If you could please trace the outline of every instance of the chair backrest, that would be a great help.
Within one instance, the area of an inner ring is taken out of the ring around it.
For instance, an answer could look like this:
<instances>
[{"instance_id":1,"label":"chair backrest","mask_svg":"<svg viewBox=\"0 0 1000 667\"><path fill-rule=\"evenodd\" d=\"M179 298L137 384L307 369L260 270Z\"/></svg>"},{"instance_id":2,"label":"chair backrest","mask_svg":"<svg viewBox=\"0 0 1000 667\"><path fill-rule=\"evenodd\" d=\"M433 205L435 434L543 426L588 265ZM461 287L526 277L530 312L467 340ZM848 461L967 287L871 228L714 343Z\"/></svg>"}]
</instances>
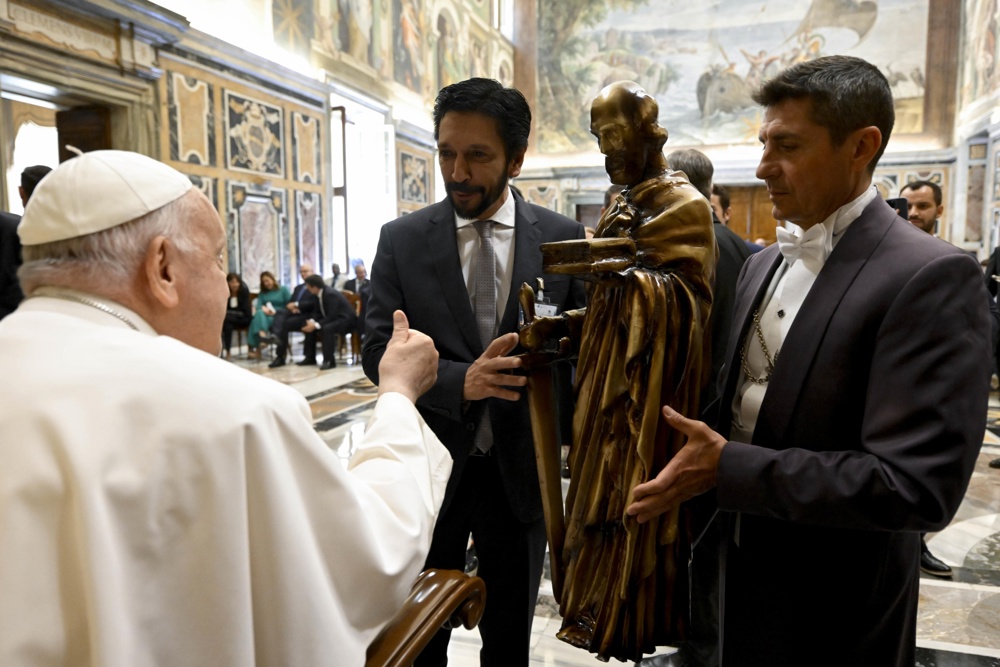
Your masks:
<instances>
[{"instance_id":1,"label":"chair backrest","mask_svg":"<svg viewBox=\"0 0 1000 667\"><path fill-rule=\"evenodd\" d=\"M341 292L352 306L355 310L355 314L360 314L361 308L361 299L359 295L352 291L348 290L341 290Z\"/></svg>"},{"instance_id":2,"label":"chair backrest","mask_svg":"<svg viewBox=\"0 0 1000 667\"><path fill-rule=\"evenodd\" d=\"M365 667L411 667L414 661L434 635L442 628L455 628L461 625L469 629L475 627L481 618L485 605L486 594L485 585L481 579L456 570L441 570L429 569L420 574L402 608L382 630L368 648Z\"/></svg>"}]
</instances>

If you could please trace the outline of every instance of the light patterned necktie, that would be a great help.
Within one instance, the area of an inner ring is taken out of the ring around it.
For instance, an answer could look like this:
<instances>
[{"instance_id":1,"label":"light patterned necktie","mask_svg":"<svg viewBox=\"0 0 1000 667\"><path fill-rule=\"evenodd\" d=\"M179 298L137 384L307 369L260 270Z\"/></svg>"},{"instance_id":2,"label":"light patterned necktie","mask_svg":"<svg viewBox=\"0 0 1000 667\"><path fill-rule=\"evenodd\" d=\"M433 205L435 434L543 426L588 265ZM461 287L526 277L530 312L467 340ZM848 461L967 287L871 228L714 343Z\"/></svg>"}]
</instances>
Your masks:
<instances>
[{"instance_id":1,"label":"light patterned necktie","mask_svg":"<svg viewBox=\"0 0 1000 667\"><path fill-rule=\"evenodd\" d=\"M473 222L481 240L475 264L472 285L474 312L478 332L484 351L493 339L496 326L496 275L495 256L493 244L493 234L494 220L481 220ZM477 449L482 452L488 452L493 442L488 405L475 433L474 442Z\"/></svg>"},{"instance_id":2,"label":"light patterned necktie","mask_svg":"<svg viewBox=\"0 0 1000 667\"><path fill-rule=\"evenodd\" d=\"M473 300L475 317L479 336L484 350L493 339L496 325L496 277L495 256L493 242L493 227L495 223L491 220L483 220L473 222L480 238L480 243L473 278Z\"/></svg>"}]
</instances>

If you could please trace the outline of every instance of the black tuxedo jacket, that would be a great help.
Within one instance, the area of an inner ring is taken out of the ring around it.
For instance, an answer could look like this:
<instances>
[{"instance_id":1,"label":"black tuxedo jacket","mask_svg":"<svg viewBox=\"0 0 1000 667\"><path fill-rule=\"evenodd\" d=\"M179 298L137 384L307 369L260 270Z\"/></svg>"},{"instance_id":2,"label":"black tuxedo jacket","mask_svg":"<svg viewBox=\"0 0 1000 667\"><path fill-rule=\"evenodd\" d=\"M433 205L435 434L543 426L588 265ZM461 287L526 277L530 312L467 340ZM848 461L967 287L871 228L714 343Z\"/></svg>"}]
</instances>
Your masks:
<instances>
[{"instance_id":1,"label":"black tuxedo jacket","mask_svg":"<svg viewBox=\"0 0 1000 667\"><path fill-rule=\"evenodd\" d=\"M19 216L8 213L0 212L0 319L14 311L24 296L17 278L17 271L21 264L21 245L16 231L20 220Z\"/></svg>"},{"instance_id":2,"label":"black tuxedo jacket","mask_svg":"<svg viewBox=\"0 0 1000 667\"><path fill-rule=\"evenodd\" d=\"M719 463L717 492L720 509L735 512L724 572L723 665L818 665L891 666L914 665L920 531L938 531L949 523L963 498L983 437L990 375L989 322L981 271L970 255L913 227L877 197L846 231L824 265L786 337L762 403L752 443L728 442ZM731 425L731 401L742 380L739 349L753 331L752 317L782 259L776 244L748 259L738 286L720 421L724 436Z\"/></svg>"},{"instance_id":3,"label":"black tuxedo jacket","mask_svg":"<svg viewBox=\"0 0 1000 667\"><path fill-rule=\"evenodd\" d=\"M405 311L411 327L432 337L440 355L437 382L418 402L418 408L430 427L450 451L455 463L445 498L443 512L453 495L473 442L474 432L484 410L489 408L494 437L493 448L511 507L517 519L527 522L541 518L542 510L526 396L515 402L493 399L471 402L463 401L464 377L469 366L483 353L458 254L454 209L446 200L383 225L371 276L372 293L367 310L363 357L364 371L373 382L378 383L378 365L392 332L392 314L397 308ZM526 202L511 191L516 207L513 272L508 300L500 321L499 335L518 330L518 289L524 281L533 286L537 277L545 277L545 296L564 310L585 306L584 284L570 276L542 274L541 243L584 238L583 226L573 220Z\"/></svg>"}]
</instances>

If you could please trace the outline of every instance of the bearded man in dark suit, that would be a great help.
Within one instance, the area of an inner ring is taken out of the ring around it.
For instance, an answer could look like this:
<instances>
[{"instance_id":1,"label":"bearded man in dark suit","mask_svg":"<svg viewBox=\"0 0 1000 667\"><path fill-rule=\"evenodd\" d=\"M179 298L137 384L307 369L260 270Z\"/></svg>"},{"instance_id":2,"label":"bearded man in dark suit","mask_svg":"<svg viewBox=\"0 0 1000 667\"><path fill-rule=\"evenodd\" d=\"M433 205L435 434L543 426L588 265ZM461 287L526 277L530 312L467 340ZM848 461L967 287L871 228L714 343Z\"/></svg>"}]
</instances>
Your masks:
<instances>
[{"instance_id":1,"label":"bearded man in dark suit","mask_svg":"<svg viewBox=\"0 0 1000 667\"><path fill-rule=\"evenodd\" d=\"M541 501L527 407L522 390L527 378L514 372L521 360L507 355L517 345L518 287L545 278L545 297L562 310L584 306L583 284L568 276L543 275L540 243L583 238L584 228L574 221L524 201L507 183L519 174L528 142L531 114L522 93L491 80L475 78L441 89L434 108L435 136L448 199L383 225L372 272L363 355L365 373L377 384L379 360L391 335L393 310L404 310L411 325L432 336L440 356L438 380L417 405L430 427L452 453L454 466L426 566L462 569L471 532L490 601L479 626L483 641L481 664L508 667L528 664L530 630L546 546ZM443 630L418 660L417 665L445 665L449 633Z\"/></svg>"},{"instance_id":2,"label":"bearded man in dark suit","mask_svg":"<svg viewBox=\"0 0 1000 667\"><path fill-rule=\"evenodd\" d=\"M688 442L655 479L637 487L628 513L643 521L713 487L729 521L724 559L722 666L844 665L886 667L914 665L921 532L943 529L958 510L982 442L991 366L988 317L981 271L969 254L928 235L896 215L872 185L872 173L888 141L895 118L889 84L876 67L856 57L833 56L795 65L766 83L754 97L766 109L759 135L763 150L756 176L766 182L776 219L794 224L778 230L778 242L748 259L739 281L718 432L664 407L666 421L688 435Z\"/></svg>"}]
</instances>

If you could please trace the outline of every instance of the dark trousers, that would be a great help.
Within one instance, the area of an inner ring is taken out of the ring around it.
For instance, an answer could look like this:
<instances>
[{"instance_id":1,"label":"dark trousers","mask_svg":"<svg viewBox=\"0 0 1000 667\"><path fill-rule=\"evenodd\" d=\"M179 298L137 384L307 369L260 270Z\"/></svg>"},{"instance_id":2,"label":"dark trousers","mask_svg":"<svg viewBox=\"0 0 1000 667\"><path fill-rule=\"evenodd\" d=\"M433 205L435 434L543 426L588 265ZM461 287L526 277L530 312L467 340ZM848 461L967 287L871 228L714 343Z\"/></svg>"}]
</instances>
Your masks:
<instances>
[{"instance_id":1,"label":"dark trousers","mask_svg":"<svg viewBox=\"0 0 1000 667\"><path fill-rule=\"evenodd\" d=\"M223 348L226 352L231 348L233 333L235 329L249 326L251 320L241 311L237 311L229 310L226 315L223 324L222 336Z\"/></svg>"},{"instance_id":2,"label":"dark trousers","mask_svg":"<svg viewBox=\"0 0 1000 667\"><path fill-rule=\"evenodd\" d=\"M271 327L271 332L277 336L278 340L276 352L276 358L283 359L287 356L289 334L293 331L299 331L306 325L307 321L311 316L303 313L293 314L286 310L281 310L276 314ZM313 344L313 356L315 356L315 341Z\"/></svg>"},{"instance_id":3,"label":"dark trousers","mask_svg":"<svg viewBox=\"0 0 1000 667\"><path fill-rule=\"evenodd\" d=\"M486 603L483 617L478 626L484 644L480 655L481 667L515 667L528 665L531 626L541 577L545 546L544 523L542 519L525 524L515 518L508 504L495 457L470 457L465 464L455 496L436 524L431 547L426 563L426 568L464 569L468 538L471 532L479 561L478 575L486 584ZM441 629L414 663L416 667L442 667L447 665L447 647L451 631Z\"/></svg>"},{"instance_id":4,"label":"dark trousers","mask_svg":"<svg viewBox=\"0 0 1000 667\"><path fill-rule=\"evenodd\" d=\"M338 333L328 326L316 331L306 333L303 346L304 358L316 360L317 338L322 341L324 353L324 361L335 361L338 348Z\"/></svg>"}]
</instances>

